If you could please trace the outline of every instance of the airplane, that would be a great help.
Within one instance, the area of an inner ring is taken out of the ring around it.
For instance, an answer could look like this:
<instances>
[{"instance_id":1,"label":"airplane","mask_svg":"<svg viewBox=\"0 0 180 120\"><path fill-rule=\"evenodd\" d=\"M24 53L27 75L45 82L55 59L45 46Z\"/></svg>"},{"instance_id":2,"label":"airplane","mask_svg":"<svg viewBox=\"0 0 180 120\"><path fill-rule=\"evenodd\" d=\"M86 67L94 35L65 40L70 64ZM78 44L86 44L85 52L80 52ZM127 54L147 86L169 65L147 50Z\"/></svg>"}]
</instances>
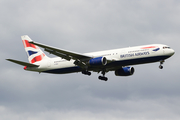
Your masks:
<instances>
[{"instance_id":1,"label":"airplane","mask_svg":"<svg viewBox=\"0 0 180 120\"><path fill-rule=\"evenodd\" d=\"M98 77L100 80L107 81L108 79L105 75L106 73L110 71L114 71L115 75L118 76L128 76L133 75L135 71L134 67L131 67L131 65L145 64L146 63L160 62L159 68L163 70L163 68L162 64L166 61L164 60L172 56L175 52L175 51L168 46L167 45L159 44L154 44L138 46L118 49L115 49L103 51L87 53L83 54L62 49L43 44L34 41L27 35L23 35L25 36L21 36L25 50L28 56L29 63L27 62L23 62L18 60L10 59L5 59L7 60L14 63L24 66L24 70L31 71L42 73L63 74L81 72L82 74L90 76L92 71L93 72L101 73L103 75ZM58 57L51 58L45 55L45 54L39 47L43 48L44 50L45 51L56 56Z\"/></svg>"}]
</instances>

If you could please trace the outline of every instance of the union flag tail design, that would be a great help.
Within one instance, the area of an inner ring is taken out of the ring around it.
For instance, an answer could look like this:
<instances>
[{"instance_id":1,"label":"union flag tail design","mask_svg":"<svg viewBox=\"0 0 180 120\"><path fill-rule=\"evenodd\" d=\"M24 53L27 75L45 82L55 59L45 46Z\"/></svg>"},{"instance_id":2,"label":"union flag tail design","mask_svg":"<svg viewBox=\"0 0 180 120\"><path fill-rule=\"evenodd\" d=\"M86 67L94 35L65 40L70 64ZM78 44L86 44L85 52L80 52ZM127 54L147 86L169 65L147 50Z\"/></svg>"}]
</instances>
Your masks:
<instances>
[{"instance_id":1,"label":"union flag tail design","mask_svg":"<svg viewBox=\"0 0 180 120\"><path fill-rule=\"evenodd\" d=\"M39 47L33 44L29 43L30 42L32 41L30 37L26 35L23 36L21 36L23 43L23 44L25 48L25 50L28 56L29 63L35 63L41 61L46 58L48 57L43 53Z\"/></svg>"}]
</instances>

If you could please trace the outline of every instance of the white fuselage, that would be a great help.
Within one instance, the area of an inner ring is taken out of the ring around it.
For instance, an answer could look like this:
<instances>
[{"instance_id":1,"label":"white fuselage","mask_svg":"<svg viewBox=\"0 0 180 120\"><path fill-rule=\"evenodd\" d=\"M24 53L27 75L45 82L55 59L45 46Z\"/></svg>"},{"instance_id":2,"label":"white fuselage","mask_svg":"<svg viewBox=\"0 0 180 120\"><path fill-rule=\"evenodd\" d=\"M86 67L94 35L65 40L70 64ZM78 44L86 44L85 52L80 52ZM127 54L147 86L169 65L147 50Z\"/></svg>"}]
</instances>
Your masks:
<instances>
[{"instance_id":1,"label":"white fuselage","mask_svg":"<svg viewBox=\"0 0 180 120\"><path fill-rule=\"evenodd\" d=\"M152 45L147 45L118 49L109 50L96 52L86 53L84 55L92 56L93 58L100 57L107 57L105 58L109 61L108 62L105 66L100 66L99 69L106 69L106 71L110 71L118 69L124 66L125 66L148 63L157 62L164 60L168 58L174 54L174 50L167 46L168 45L158 44L150 44ZM27 70L41 72L53 73L60 74L76 72L79 72L83 70L78 66L74 64L74 61L76 60L72 60L68 61L59 57L55 57L57 58L52 58L46 59L40 62L35 63L38 65L41 65L37 68L38 67L30 67L25 69ZM91 71L98 71L98 68L94 69L93 67L89 66L88 70Z\"/></svg>"}]
</instances>

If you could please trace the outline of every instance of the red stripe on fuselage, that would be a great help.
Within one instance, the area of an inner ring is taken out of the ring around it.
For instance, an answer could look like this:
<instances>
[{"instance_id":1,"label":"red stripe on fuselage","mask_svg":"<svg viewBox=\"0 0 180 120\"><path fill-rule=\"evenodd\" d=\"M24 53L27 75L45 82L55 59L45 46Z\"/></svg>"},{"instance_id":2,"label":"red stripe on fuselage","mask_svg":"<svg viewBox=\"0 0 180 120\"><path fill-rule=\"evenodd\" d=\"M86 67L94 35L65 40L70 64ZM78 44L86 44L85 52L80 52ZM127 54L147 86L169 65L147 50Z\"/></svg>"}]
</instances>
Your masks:
<instances>
[{"instance_id":1,"label":"red stripe on fuselage","mask_svg":"<svg viewBox=\"0 0 180 120\"><path fill-rule=\"evenodd\" d=\"M143 47L140 49L147 49L152 48L156 48L158 46L150 46L148 47Z\"/></svg>"}]
</instances>

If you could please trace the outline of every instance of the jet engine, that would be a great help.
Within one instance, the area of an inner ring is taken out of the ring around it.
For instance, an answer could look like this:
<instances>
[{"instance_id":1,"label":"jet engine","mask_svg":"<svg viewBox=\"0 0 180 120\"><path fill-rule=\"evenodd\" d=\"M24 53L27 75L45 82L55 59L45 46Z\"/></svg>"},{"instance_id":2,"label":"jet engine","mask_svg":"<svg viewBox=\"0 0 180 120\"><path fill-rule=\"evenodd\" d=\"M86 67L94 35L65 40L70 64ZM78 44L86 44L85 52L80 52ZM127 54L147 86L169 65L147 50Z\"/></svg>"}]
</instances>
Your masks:
<instances>
[{"instance_id":1,"label":"jet engine","mask_svg":"<svg viewBox=\"0 0 180 120\"><path fill-rule=\"evenodd\" d=\"M96 57L98 58L93 58L89 60L89 64L93 66L104 65L108 64L107 63L107 59L104 57Z\"/></svg>"},{"instance_id":2,"label":"jet engine","mask_svg":"<svg viewBox=\"0 0 180 120\"><path fill-rule=\"evenodd\" d=\"M133 67L123 67L123 68L115 70L115 75L118 76L128 76L133 75L134 71L135 71Z\"/></svg>"}]
</instances>

